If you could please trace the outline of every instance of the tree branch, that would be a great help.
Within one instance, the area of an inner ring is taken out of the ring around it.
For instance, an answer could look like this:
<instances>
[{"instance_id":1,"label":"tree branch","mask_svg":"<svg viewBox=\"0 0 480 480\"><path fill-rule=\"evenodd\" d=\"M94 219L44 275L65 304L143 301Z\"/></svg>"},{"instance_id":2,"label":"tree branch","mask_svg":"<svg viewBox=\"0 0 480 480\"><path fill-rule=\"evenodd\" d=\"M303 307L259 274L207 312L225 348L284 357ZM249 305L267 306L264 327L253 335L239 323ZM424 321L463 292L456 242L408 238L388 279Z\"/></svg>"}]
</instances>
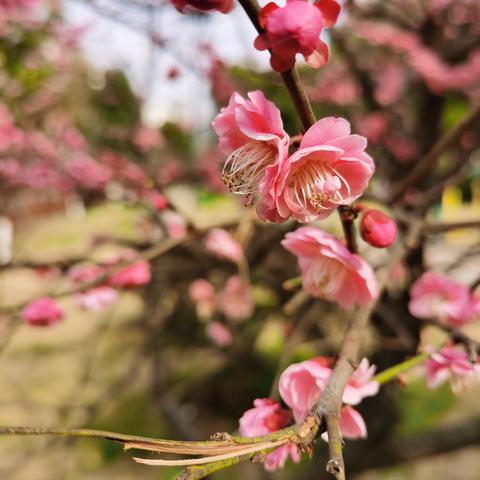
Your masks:
<instances>
[{"instance_id":1,"label":"tree branch","mask_svg":"<svg viewBox=\"0 0 480 480\"><path fill-rule=\"evenodd\" d=\"M463 133L471 128L480 118L480 104L478 104L457 124L436 142L430 150L403 179L393 186L391 191L390 200L395 200L402 196L407 188L414 185L430 170L435 166L441 156L459 140Z\"/></svg>"}]
</instances>

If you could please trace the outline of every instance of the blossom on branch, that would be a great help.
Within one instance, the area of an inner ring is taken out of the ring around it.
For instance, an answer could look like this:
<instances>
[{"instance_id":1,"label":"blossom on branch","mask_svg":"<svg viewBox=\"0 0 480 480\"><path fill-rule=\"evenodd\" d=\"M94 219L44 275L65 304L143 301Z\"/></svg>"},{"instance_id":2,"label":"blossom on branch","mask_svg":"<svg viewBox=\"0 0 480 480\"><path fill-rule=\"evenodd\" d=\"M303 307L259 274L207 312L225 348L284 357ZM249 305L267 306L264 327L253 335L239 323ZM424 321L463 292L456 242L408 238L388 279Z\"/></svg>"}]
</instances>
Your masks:
<instances>
[{"instance_id":1,"label":"blossom on branch","mask_svg":"<svg viewBox=\"0 0 480 480\"><path fill-rule=\"evenodd\" d=\"M363 214L360 223L360 232L363 239L372 246L378 248L385 248L390 246L396 241L397 235L397 226L395 222L391 217L380 211L375 209L367 209Z\"/></svg>"},{"instance_id":2,"label":"blossom on branch","mask_svg":"<svg viewBox=\"0 0 480 480\"><path fill-rule=\"evenodd\" d=\"M329 54L328 46L319 38L323 28L334 26L340 11L340 5L334 0L318 0L312 4L304 0L289 0L283 8L272 2L268 3L259 13L259 24L266 31L257 37L254 43L255 48L259 50L271 50L271 67L278 72L284 72L292 68L295 63L295 57L297 53L302 54L309 65L315 68L319 68L328 62Z\"/></svg>"},{"instance_id":3,"label":"blossom on branch","mask_svg":"<svg viewBox=\"0 0 480 480\"><path fill-rule=\"evenodd\" d=\"M212 123L213 127L219 138L220 148L229 156L223 168L222 179L232 193L244 195L248 203L252 204L259 190L259 186L266 174L274 165L282 162L288 155L289 137L283 128L283 124L279 110L273 103L267 100L261 90L248 93L248 100L236 93L232 94L228 106L222 109Z\"/></svg>"},{"instance_id":4,"label":"blossom on branch","mask_svg":"<svg viewBox=\"0 0 480 480\"><path fill-rule=\"evenodd\" d=\"M118 291L108 286L101 286L89 290L83 293L79 293L75 295L75 303L81 308L85 310L99 311L115 303L118 298Z\"/></svg>"},{"instance_id":5,"label":"blossom on branch","mask_svg":"<svg viewBox=\"0 0 480 480\"><path fill-rule=\"evenodd\" d=\"M480 370L480 364L472 365L465 351L458 349L453 346L447 345L438 352L432 354L430 358L425 361L425 367L427 371L427 381L430 388L436 388L449 379L453 391L457 392L463 389L472 380L479 378Z\"/></svg>"},{"instance_id":6,"label":"blossom on branch","mask_svg":"<svg viewBox=\"0 0 480 480\"><path fill-rule=\"evenodd\" d=\"M305 290L313 296L338 303L341 307L347 309L357 305L366 305L376 298L378 294L378 286L374 272L370 265L360 256L352 253L337 239L332 235L314 227L306 226L286 234L282 244L286 249L298 257L302 278L302 283Z\"/></svg>"},{"instance_id":7,"label":"blossom on branch","mask_svg":"<svg viewBox=\"0 0 480 480\"><path fill-rule=\"evenodd\" d=\"M114 287L124 288L141 286L146 284L150 281L151 277L150 265L147 261L139 260L111 275L109 279L109 284Z\"/></svg>"},{"instance_id":8,"label":"blossom on branch","mask_svg":"<svg viewBox=\"0 0 480 480\"><path fill-rule=\"evenodd\" d=\"M269 398L254 399L254 408L246 411L240 419L240 426L239 430L241 435L247 437L251 437L262 436L277 431L291 423L292 417L292 413L281 408L279 403ZM297 446L293 444L287 444L278 448L266 456L264 465L267 471L273 471L284 466L289 456L290 456L295 463L299 462L301 457L300 452Z\"/></svg>"},{"instance_id":9,"label":"blossom on branch","mask_svg":"<svg viewBox=\"0 0 480 480\"><path fill-rule=\"evenodd\" d=\"M476 315L476 300L467 287L449 278L438 272L426 272L413 284L410 290L410 301L408 307L411 314L418 318L436 320L442 324L457 328L461 327L473 320Z\"/></svg>"},{"instance_id":10,"label":"blossom on branch","mask_svg":"<svg viewBox=\"0 0 480 480\"><path fill-rule=\"evenodd\" d=\"M279 381L279 388L280 394L285 403L292 409L296 424L303 422L314 405L320 398L332 374L331 361L322 357L317 357L306 361L290 365L282 374ZM341 409L339 421L341 434L345 438L365 438L367 434L366 426L362 417L355 409L350 406L359 404L363 398L378 394L379 384L371 380L375 370L375 366L370 366L367 359L363 359L359 366L351 376L344 392L342 400L346 405Z\"/></svg>"},{"instance_id":11,"label":"blossom on branch","mask_svg":"<svg viewBox=\"0 0 480 480\"><path fill-rule=\"evenodd\" d=\"M261 219L273 221L283 221L291 216L299 222L307 222L328 217L338 206L352 203L363 194L375 169L373 160L365 151L368 142L364 137L352 134L349 122L343 118L327 117L316 122L305 134L300 144L300 148L285 161L277 163L266 172L266 178L261 190L261 201L256 209Z\"/></svg>"},{"instance_id":12,"label":"blossom on branch","mask_svg":"<svg viewBox=\"0 0 480 480\"><path fill-rule=\"evenodd\" d=\"M213 228L207 235L205 239L205 246L208 251L221 259L227 260L233 263L239 263L243 258L243 248L233 236L226 230L219 228Z\"/></svg>"},{"instance_id":13,"label":"blossom on branch","mask_svg":"<svg viewBox=\"0 0 480 480\"><path fill-rule=\"evenodd\" d=\"M31 302L23 309L22 314L23 320L32 326L39 327L44 327L51 326L61 321L64 316L64 311L53 298L47 297L42 297Z\"/></svg>"}]
</instances>

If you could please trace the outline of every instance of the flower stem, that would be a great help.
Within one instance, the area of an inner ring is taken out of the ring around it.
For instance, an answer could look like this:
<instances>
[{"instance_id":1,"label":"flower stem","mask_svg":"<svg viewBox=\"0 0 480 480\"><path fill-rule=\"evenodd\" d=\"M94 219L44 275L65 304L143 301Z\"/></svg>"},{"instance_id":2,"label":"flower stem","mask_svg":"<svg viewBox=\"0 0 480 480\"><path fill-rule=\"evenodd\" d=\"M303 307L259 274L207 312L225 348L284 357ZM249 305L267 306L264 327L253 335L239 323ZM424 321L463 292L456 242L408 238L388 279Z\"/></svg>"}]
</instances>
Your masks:
<instances>
[{"instance_id":1,"label":"flower stem","mask_svg":"<svg viewBox=\"0 0 480 480\"><path fill-rule=\"evenodd\" d=\"M430 357L431 353L423 352L405 361L391 367L381 372L373 377L373 381L375 381L381 384L387 383L395 378L399 375L422 363Z\"/></svg>"}]
</instances>

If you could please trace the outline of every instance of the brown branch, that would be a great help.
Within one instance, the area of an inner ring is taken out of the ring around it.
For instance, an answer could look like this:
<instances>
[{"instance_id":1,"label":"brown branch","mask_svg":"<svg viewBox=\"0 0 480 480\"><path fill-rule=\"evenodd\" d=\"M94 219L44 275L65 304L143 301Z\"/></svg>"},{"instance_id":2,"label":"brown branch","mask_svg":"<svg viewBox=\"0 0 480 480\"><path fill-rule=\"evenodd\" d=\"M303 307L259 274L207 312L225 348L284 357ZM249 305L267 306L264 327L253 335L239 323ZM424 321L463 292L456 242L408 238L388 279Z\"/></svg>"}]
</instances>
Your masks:
<instances>
[{"instance_id":1,"label":"brown branch","mask_svg":"<svg viewBox=\"0 0 480 480\"><path fill-rule=\"evenodd\" d=\"M390 277L391 271L398 261L406 255L409 250L415 246L421 235L422 222L416 222L411 225L403 244L399 244L393 252L387 265L377 273L380 293L376 301L367 306L362 308L356 313L352 315L346 329L339 356L330 379L320 399L312 408L311 413L316 424L320 424L323 418L326 423L329 436L329 445L330 459L327 465L328 471L334 474L337 480L343 480L345 476L345 470L342 453L342 443L338 426L338 417L342 404L343 393L351 375L358 364L362 337L370 317L373 312Z\"/></svg>"},{"instance_id":2,"label":"brown branch","mask_svg":"<svg viewBox=\"0 0 480 480\"><path fill-rule=\"evenodd\" d=\"M478 104L457 124L436 142L430 150L415 166L404 178L392 187L390 199L395 200L402 196L407 188L416 184L430 170L434 168L440 157L459 140L463 133L471 128L480 118L480 104Z\"/></svg>"},{"instance_id":3,"label":"brown branch","mask_svg":"<svg viewBox=\"0 0 480 480\"><path fill-rule=\"evenodd\" d=\"M480 220L471 220L473 221L468 221L445 223L441 223L427 224L425 227L425 233L430 234L434 234L446 232L453 230L462 229L480 229Z\"/></svg>"}]
</instances>

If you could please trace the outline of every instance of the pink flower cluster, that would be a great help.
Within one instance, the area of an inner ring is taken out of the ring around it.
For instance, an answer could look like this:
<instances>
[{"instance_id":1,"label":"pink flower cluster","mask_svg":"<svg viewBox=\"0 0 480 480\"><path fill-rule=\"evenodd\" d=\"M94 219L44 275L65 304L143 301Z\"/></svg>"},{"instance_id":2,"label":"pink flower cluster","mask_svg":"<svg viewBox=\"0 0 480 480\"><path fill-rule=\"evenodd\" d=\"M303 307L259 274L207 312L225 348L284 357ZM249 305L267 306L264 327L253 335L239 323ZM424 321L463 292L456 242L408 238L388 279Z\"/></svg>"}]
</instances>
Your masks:
<instances>
[{"instance_id":1,"label":"pink flower cluster","mask_svg":"<svg viewBox=\"0 0 480 480\"><path fill-rule=\"evenodd\" d=\"M286 234L282 244L287 250L297 256L302 276L302 283L305 290L313 296L335 302L343 308L351 308L355 305L366 305L376 298L378 294L378 287L374 272L368 263L361 257L352 253L337 239L332 235L314 227L305 226Z\"/></svg>"},{"instance_id":2,"label":"pink flower cluster","mask_svg":"<svg viewBox=\"0 0 480 480\"><path fill-rule=\"evenodd\" d=\"M292 419L297 423L303 422L314 405L319 399L327 384L332 372L330 360L322 357L319 357L299 363L290 365L282 374L279 381L279 391L282 399L292 411L283 410L278 403L270 399L255 399L254 408L246 411L240 420L240 433L245 436L250 437L261 435L276 431L291 423ZM363 398L376 395L379 389L379 384L372 380L376 367L370 365L367 359L363 359L350 378L343 396L344 405L340 414L340 428L342 436L351 439L364 438L368 435L365 423L359 412L351 406L359 404ZM270 471L283 467L289 456L297 463L300 459L300 453L296 445L291 444L280 447L268 455L265 461L265 468ZM328 440L325 434L321 437Z\"/></svg>"},{"instance_id":3,"label":"pink flower cluster","mask_svg":"<svg viewBox=\"0 0 480 480\"><path fill-rule=\"evenodd\" d=\"M203 319L209 320L217 310L224 315L230 321L236 323L244 321L251 317L254 312L255 306L252 296L251 286L247 283L238 275L233 275L228 278L223 287L217 294L213 285L205 279L197 279L190 285L189 292L190 298L195 305L198 316Z\"/></svg>"},{"instance_id":4,"label":"pink flower cluster","mask_svg":"<svg viewBox=\"0 0 480 480\"><path fill-rule=\"evenodd\" d=\"M292 68L295 63L295 57L297 53L302 54L309 65L315 68L319 68L328 62L329 53L328 46L319 38L323 28L330 27L335 24L340 11L340 5L334 0L317 0L312 4L304 0L287 0L286 6L280 7L271 1L260 11L259 20L261 26L265 31L256 38L254 45L258 50L271 50L271 64L273 69L278 72L283 72Z\"/></svg>"},{"instance_id":5,"label":"pink flower cluster","mask_svg":"<svg viewBox=\"0 0 480 480\"><path fill-rule=\"evenodd\" d=\"M219 258L238 264L244 257L243 248L231 234L225 230L220 228L214 228L209 232L205 238L205 246L208 251Z\"/></svg>"},{"instance_id":6,"label":"pink flower cluster","mask_svg":"<svg viewBox=\"0 0 480 480\"><path fill-rule=\"evenodd\" d=\"M437 272L425 272L412 286L410 292L410 301L408 307L411 314L418 318L436 320L442 324L456 328L463 326L480 316L480 298L469 290L467 287Z\"/></svg>"},{"instance_id":7,"label":"pink flower cluster","mask_svg":"<svg viewBox=\"0 0 480 480\"><path fill-rule=\"evenodd\" d=\"M64 316L64 311L53 298L47 297L43 297L35 300L28 304L22 311L22 317L25 322L32 326L41 327L51 326L61 321Z\"/></svg>"},{"instance_id":8,"label":"pink flower cluster","mask_svg":"<svg viewBox=\"0 0 480 480\"><path fill-rule=\"evenodd\" d=\"M472 364L469 360L466 352L448 344L438 352L432 354L430 358L424 364L427 371L427 379L429 387L436 388L449 379L453 391L458 392L467 386L473 380L478 380L480 377L480 363Z\"/></svg>"},{"instance_id":9,"label":"pink flower cluster","mask_svg":"<svg viewBox=\"0 0 480 480\"><path fill-rule=\"evenodd\" d=\"M349 122L341 118L327 117L316 122L305 134L300 144L300 148L290 156L288 155L289 137L284 131L280 113L276 106L265 98L262 92L250 92L248 101L236 93L232 95L228 107L223 109L213 122L213 126L220 139L220 145L229 156L224 166L223 179L231 192L245 195L249 204L258 196L257 213L261 219L276 222L283 222L291 217L300 222L305 222L328 217L339 205L351 203L362 195L375 169L372 158L365 152L367 142L364 137L351 134Z\"/></svg>"},{"instance_id":10,"label":"pink flower cluster","mask_svg":"<svg viewBox=\"0 0 480 480\"><path fill-rule=\"evenodd\" d=\"M453 66L448 64L433 50L423 44L417 34L405 31L386 23L369 21L358 24L357 34L376 45L386 45L398 52L405 54L408 62L413 69L420 75L431 90L437 93L441 93L447 90L462 90L473 86L477 83L480 72L480 49L474 49L465 62Z\"/></svg>"}]
</instances>

